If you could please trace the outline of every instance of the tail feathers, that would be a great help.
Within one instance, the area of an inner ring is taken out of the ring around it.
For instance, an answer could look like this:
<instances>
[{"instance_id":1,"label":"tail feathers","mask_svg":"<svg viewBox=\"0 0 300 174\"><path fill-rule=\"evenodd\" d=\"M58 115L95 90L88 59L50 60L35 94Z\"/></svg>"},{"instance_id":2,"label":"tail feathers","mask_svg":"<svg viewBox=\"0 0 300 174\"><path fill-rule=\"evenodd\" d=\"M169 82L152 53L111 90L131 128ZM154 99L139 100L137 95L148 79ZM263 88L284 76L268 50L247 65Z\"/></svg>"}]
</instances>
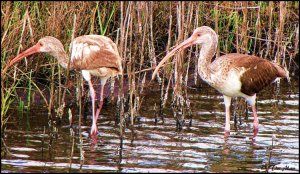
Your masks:
<instances>
[{"instance_id":1,"label":"tail feathers","mask_svg":"<svg viewBox=\"0 0 300 174\"><path fill-rule=\"evenodd\" d=\"M274 67L277 69L278 73L278 77L280 77L287 78L288 82L290 82L289 71L288 72L287 68L277 64L278 63L273 63Z\"/></svg>"}]
</instances>

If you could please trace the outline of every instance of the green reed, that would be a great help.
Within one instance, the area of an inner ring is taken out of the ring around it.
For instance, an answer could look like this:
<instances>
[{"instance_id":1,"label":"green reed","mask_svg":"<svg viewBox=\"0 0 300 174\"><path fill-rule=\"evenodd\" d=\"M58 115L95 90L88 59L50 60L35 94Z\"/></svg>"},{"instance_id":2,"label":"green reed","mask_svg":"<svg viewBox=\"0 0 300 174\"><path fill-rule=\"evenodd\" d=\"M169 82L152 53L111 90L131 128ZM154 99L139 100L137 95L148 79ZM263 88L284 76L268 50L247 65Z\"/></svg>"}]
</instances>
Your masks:
<instances>
[{"instance_id":1,"label":"green reed","mask_svg":"<svg viewBox=\"0 0 300 174\"><path fill-rule=\"evenodd\" d=\"M24 102L21 98L19 99L18 110L17 108L18 113L21 113L21 115L24 111Z\"/></svg>"},{"instance_id":2,"label":"green reed","mask_svg":"<svg viewBox=\"0 0 300 174\"><path fill-rule=\"evenodd\" d=\"M99 24L100 31L100 35L105 35L109 25L112 20L112 17L116 10L116 3L113 3L113 6L111 10L107 15L101 18L101 16L103 16L103 15L100 11L99 7L99 3L98 1L96 7L97 11L97 15ZM102 8L102 12L107 10L103 9ZM107 20L105 21L106 16L108 16Z\"/></svg>"},{"instance_id":3,"label":"green reed","mask_svg":"<svg viewBox=\"0 0 300 174\"><path fill-rule=\"evenodd\" d=\"M27 101L27 109L30 110L31 100L32 85L32 70L30 70L28 82L28 86Z\"/></svg>"},{"instance_id":4,"label":"green reed","mask_svg":"<svg viewBox=\"0 0 300 174\"><path fill-rule=\"evenodd\" d=\"M218 52L222 55L226 53L247 51L251 54L274 60L276 53L283 56L277 58L282 64L290 69L298 69L298 64L296 59L299 54L299 16L299 2L286 2L286 7L280 2L252 2L240 3L224 1L214 2L132 2L49 2L5 2L1 3L1 31L1 71L11 58L15 57L20 52L33 45L42 37L48 35L58 38L63 44L67 52L71 38L86 34L96 34L108 36L117 43L119 53L123 59L123 71L125 75L119 78L123 89L123 78L129 85L128 92L130 96L131 108L129 112L134 116L142 106L143 100L142 85L143 73L151 74L151 69L157 65L169 49L190 35L195 28L205 25L209 26L216 30L219 36L219 45ZM30 107L30 101L30 92L33 88L38 90L49 109L54 105L62 105L66 91L61 89L63 82L67 81L69 75L66 71L56 67L56 62L52 57L37 54L34 58L29 58L20 62L6 72L5 82L1 87L2 100L1 105L1 116L5 115L13 100L18 97L14 92L16 85L28 87L27 100ZM180 56L180 60L182 64L176 65L183 77L178 87L183 91L183 96L188 96L185 87L179 87L187 82L188 68L197 71L197 61L195 57L199 51L199 46L196 46L195 52L191 49ZM169 83L163 87L172 90L176 78L174 68L175 66L170 63L165 68L164 82ZM35 80L30 76L47 74L45 78L50 79L51 85ZM51 91L51 100L45 97L40 88L45 88ZM121 100L121 115L125 113L123 106L125 101ZM124 98L127 93L123 94L120 88L119 97ZM28 76L24 74L29 69L34 69ZM69 95L73 94L74 89L68 89ZM165 92L163 104L165 105L167 97ZM286 11L280 15L280 9ZM59 96L57 101L53 96ZM197 72L194 77L196 83ZM183 15L177 15L178 11ZM134 75L135 71L141 71ZM148 85L146 80L144 87ZM72 18L76 15L77 19Z\"/></svg>"}]
</instances>

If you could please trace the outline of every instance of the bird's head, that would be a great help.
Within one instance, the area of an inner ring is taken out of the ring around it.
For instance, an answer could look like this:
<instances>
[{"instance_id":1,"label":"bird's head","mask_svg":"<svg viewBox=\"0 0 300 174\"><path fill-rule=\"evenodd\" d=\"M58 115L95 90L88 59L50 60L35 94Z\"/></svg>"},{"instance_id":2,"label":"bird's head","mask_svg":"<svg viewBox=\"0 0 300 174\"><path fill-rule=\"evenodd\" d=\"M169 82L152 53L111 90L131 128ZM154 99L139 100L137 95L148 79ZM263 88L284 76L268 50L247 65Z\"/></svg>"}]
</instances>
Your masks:
<instances>
[{"instance_id":1,"label":"bird's head","mask_svg":"<svg viewBox=\"0 0 300 174\"><path fill-rule=\"evenodd\" d=\"M24 58L38 52L45 52L50 54L56 51L63 51L63 46L59 40L55 38L50 36L46 36L46 37L41 38L35 45L29 48L11 60L6 66L3 71L6 72L9 67L18 62Z\"/></svg>"},{"instance_id":2,"label":"bird's head","mask_svg":"<svg viewBox=\"0 0 300 174\"><path fill-rule=\"evenodd\" d=\"M207 26L204 26L196 28L190 38L189 38L185 41L186 47L185 48L194 44L201 44L206 43L210 40L217 40L218 38L218 37L215 31L211 28Z\"/></svg>"},{"instance_id":3,"label":"bird's head","mask_svg":"<svg viewBox=\"0 0 300 174\"><path fill-rule=\"evenodd\" d=\"M152 77L153 80L155 76L161 66L171 57L176 53L182 50L195 44L201 44L208 43L208 41L214 41L218 39L218 37L215 31L209 27L207 26L203 26L195 29L192 35L187 39L181 43L168 53L161 61L154 71Z\"/></svg>"},{"instance_id":4,"label":"bird's head","mask_svg":"<svg viewBox=\"0 0 300 174\"><path fill-rule=\"evenodd\" d=\"M39 49L37 52L43 52L50 53L56 51L56 52L63 51L64 51L63 48L64 48L62 44L59 40L54 37L50 36L46 36L42 38L41 38L35 46Z\"/></svg>"}]
</instances>

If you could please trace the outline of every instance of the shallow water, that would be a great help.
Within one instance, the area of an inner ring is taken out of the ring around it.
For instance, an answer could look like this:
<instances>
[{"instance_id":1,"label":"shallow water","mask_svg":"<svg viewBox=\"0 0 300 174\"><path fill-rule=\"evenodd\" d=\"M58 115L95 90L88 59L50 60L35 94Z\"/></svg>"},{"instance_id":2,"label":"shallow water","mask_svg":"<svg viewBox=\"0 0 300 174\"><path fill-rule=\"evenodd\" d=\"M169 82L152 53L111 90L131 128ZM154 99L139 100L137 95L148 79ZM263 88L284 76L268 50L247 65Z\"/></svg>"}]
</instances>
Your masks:
<instances>
[{"instance_id":1,"label":"shallow water","mask_svg":"<svg viewBox=\"0 0 300 174\"><path fill-rule=\"evenodd\" d=\"M253 139L252 125L253 119L250 109L247 120L243 114L236 130L234 126L233 115L231 119L231 134L225 140L223 131L225 119L223 96L216 91L205 85L201 88L189 90L189 97L191 104L193 119L191 128L186 123L181 131L176 131L176 122L168 109L164 110L165 115L164 122L154 123L154 103L159 104L159 91L149 93L142 106L141 115L133 130L126 128L124 137L121 141L119 134L119 125L115 125L115 117L110 110L115 108L109 105L104 106L98 121L99 134L96 145L92 145L91 139L88 135L90 130L91 118L89 111L87 121L83 119L82 134L83 161L80 160L80 144L77 125L79 117L74 117L75 135L71 137L71 130L67 122L60 123L53 121L49 121L46 108L36 105L29 111L22 114L15 113L15 107L10 110L11 115L9 119L3 140L11 154L3 156L1 160L1 172L140 172L265 172L267 164L271 165L267 171L272 172L299 172L299 90L298 81L293 81L294 92L290 93L286 81L282 81L279 94L276 101L273 96L273 86L268 87L258 94L257 108L260 123L258 135Z\"/></svg>"}]
</instances>

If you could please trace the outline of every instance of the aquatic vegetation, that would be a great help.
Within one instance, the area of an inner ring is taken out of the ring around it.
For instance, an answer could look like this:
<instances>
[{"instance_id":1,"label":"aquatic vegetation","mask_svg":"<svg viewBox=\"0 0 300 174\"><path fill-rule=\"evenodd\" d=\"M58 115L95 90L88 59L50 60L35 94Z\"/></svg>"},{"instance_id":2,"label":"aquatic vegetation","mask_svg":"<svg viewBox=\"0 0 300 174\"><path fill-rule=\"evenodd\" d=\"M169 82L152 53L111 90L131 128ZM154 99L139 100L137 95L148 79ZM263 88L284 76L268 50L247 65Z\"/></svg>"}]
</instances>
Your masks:
<instances>
[{"instance_id":1,"label":"aquatic vegetation","mask_svg":"<svg viewBox=\"0 0 300 174\"><path fill-rule=\"evenodd\" d=\"M155 81L161 83L158 85L151 82L146 78L155 67L162 57L175 45L188 37L195 28L204 25L210 26L218 33L219 43L217 50L217 56L232 52L252 54L275 61L286 67L292 76L298 69L299 63L296 58L299 54L299 2L180 2L136 2L130 1L122 2L13 2L8 1L1 3L1 27L2 31L1 40L1 74L2 82L1 89L2 99L1 115L6 121L6 113L13 101L19 98L19 93L14 91L18 87L24 87L27 91L27 105L29 109L34 100L32 96L32 90L38 90L50 114L54 108L57 117L61 118L65 115L64 108L71 104L66 98L75 99L79 88L84 89L84 85L78 86L74 89L76 85L72 85L76 78L73 71L61 69L50 56L35 55L35 58L18 63L17 68L11 68L6 72L2 71L9 60L44 36L49 35L61 39L66 51L74 37L87 34L98 34L107 36L117 43L120 55L123 59L124 75L110 81L112 88L119 88L118 93L111 89L111 97L112 103L117 105L122 128L125 112L129 117L133 126L135 118L145 103L146 88L159 89L161 93L160 101L156 104L160 116L162 116L169 98L171 100L174 116L180 127L186 117L192 118L187 89L189 80L193 74L194 85L199 85L196 59L192 58L199 54L199 46L189 49L186 53L178 54L176 63L169 62L164 68L163 73L158 75ZM83 95L89 95L83 90Z\"/></svg>"}]
</instances>

